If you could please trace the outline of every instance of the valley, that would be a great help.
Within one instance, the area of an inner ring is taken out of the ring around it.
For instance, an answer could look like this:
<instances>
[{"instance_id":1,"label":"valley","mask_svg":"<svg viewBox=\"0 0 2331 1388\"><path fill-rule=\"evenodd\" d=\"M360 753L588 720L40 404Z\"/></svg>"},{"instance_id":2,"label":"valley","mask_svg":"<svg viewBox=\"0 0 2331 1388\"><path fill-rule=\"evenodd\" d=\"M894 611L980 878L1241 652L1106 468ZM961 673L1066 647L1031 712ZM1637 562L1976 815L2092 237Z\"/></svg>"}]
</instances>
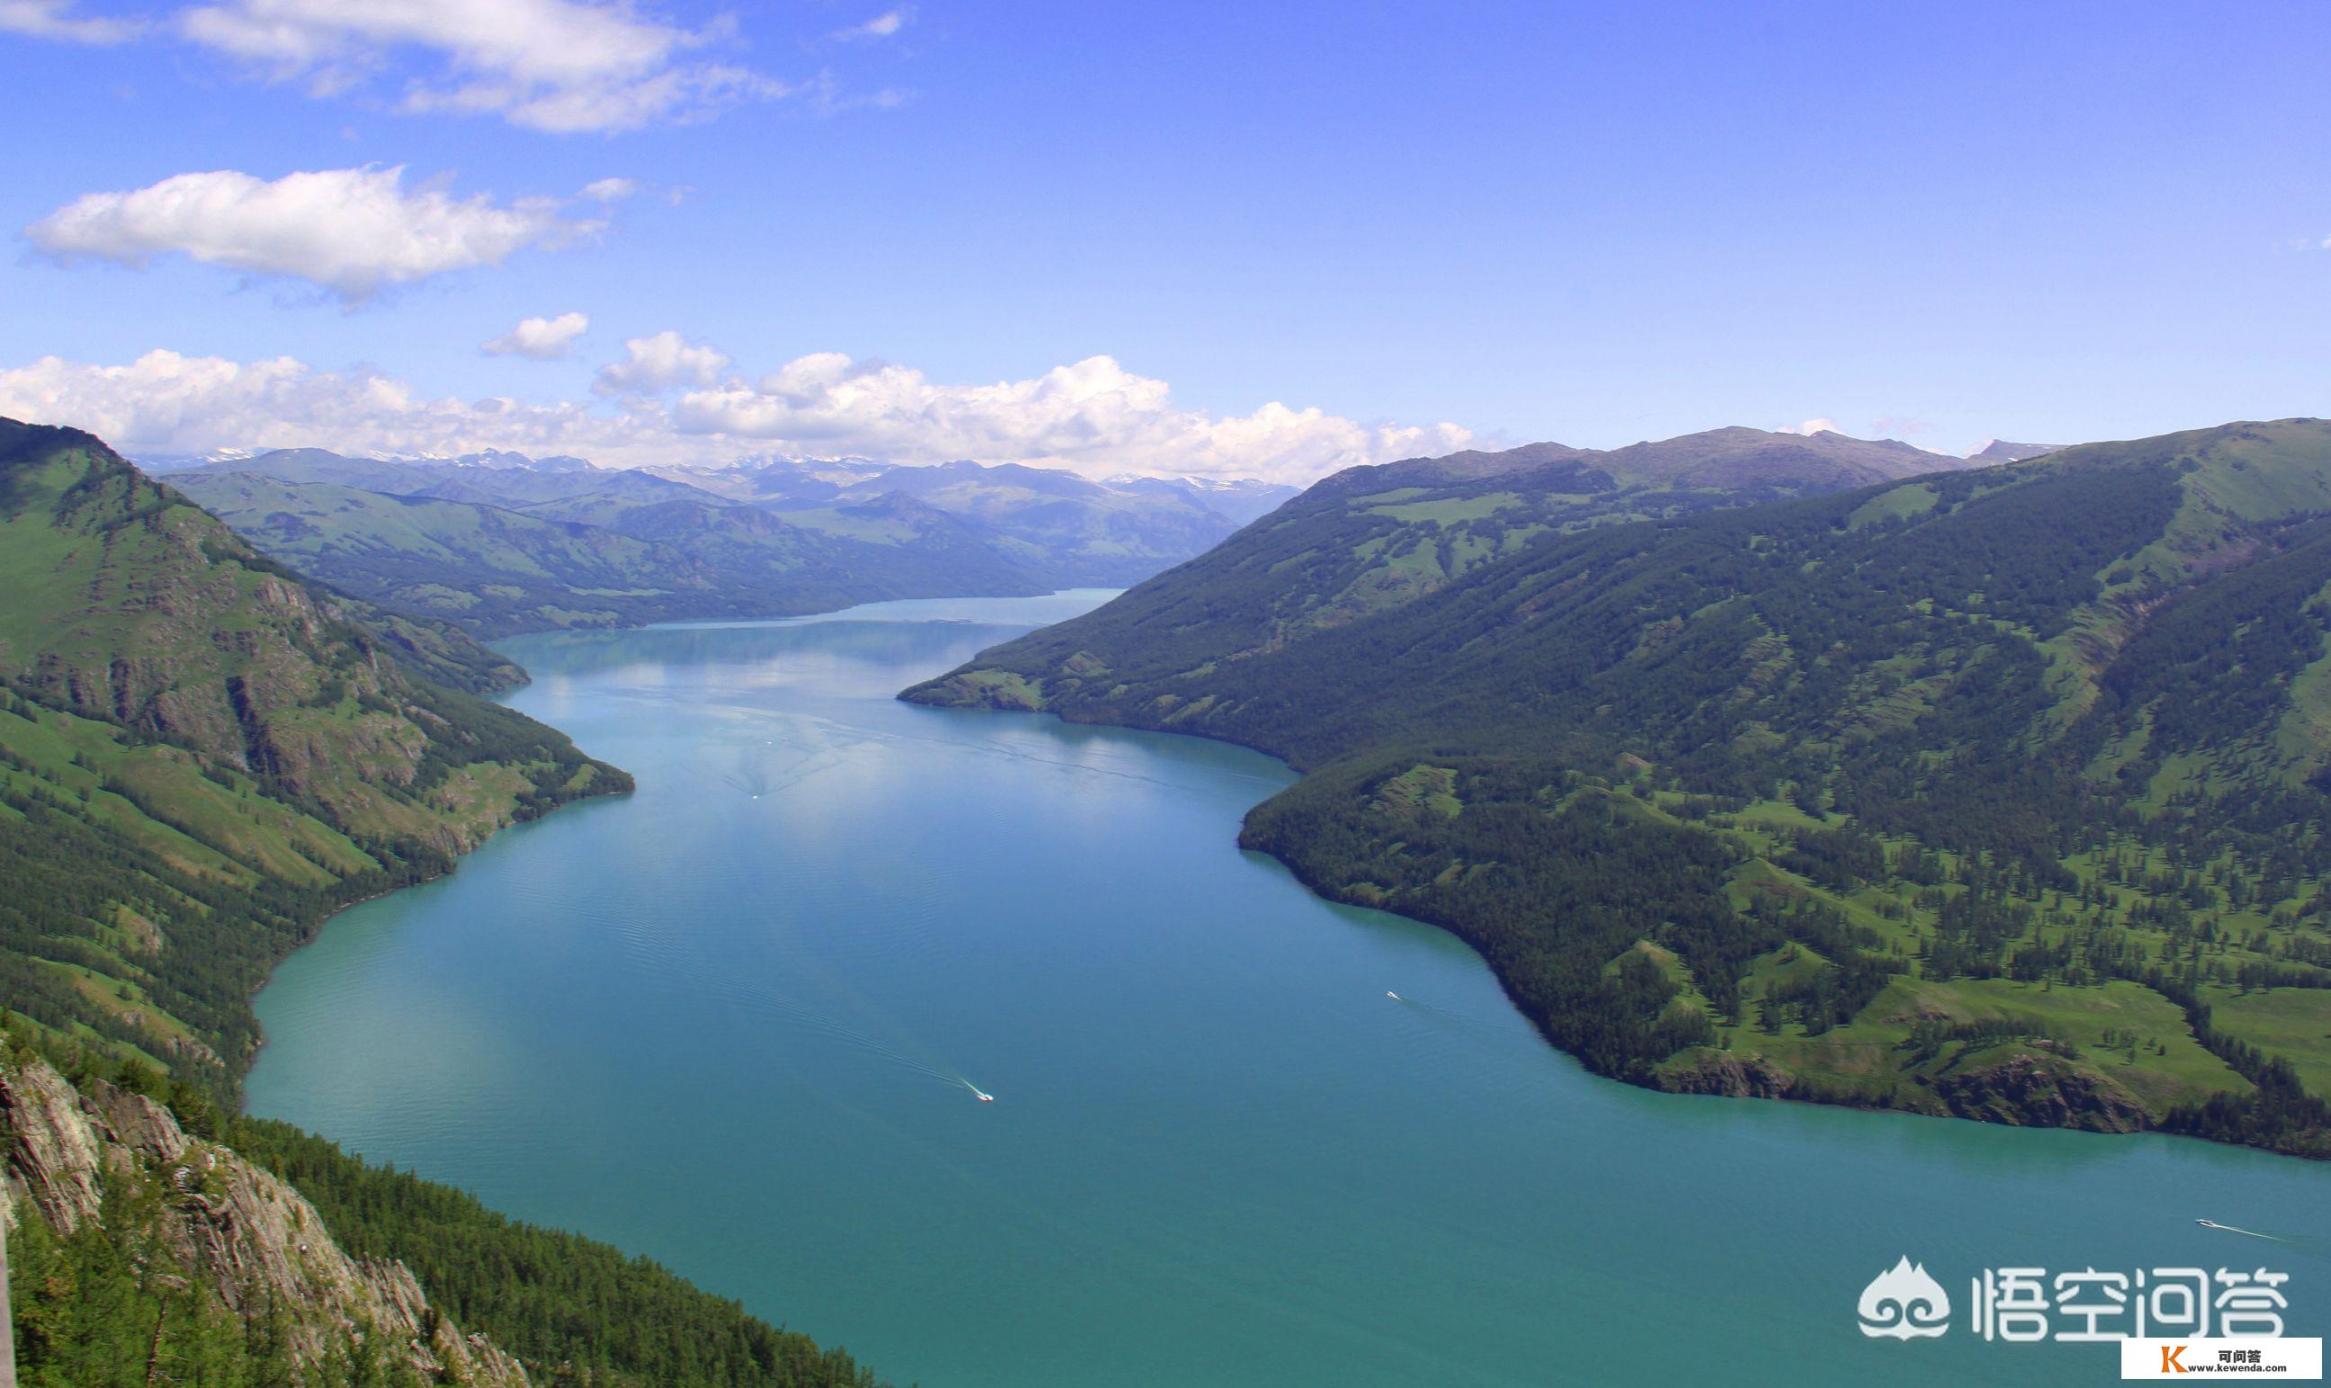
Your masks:
<instances>
[{"instance_id":1,"label":"valley","mask_svg":"<svg viewBox=\"0 0 2331 1388\"><path fill-rule=\"evenodd\" d=\"M404 614L441 620L479 636L698 620L794 615L895 598L1035 594L1094 583L1123 586L1202 552L1294 491L1250 482L1209 487L1155 478L1096 483L1059 470L966 463L904 468L857 461L743 463L726 468L598 469L576 459L499 455L466 461L374 460L297 448L162 474L269 555L350 593Z\"/></svg>"}]
</instances>

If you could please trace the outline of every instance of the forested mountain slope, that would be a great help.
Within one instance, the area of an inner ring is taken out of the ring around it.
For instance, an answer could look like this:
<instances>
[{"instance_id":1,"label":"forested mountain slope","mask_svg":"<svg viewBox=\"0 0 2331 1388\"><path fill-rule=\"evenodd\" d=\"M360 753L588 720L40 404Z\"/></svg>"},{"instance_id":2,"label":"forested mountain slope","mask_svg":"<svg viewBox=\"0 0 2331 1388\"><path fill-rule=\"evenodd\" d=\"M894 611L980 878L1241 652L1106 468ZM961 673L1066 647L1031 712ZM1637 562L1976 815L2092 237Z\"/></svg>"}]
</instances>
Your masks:
<instances>
[{"instance_id":1,"label":"forested mountain slope","mask_svg":"<svg viewBox=\"0 0 2331 1388\"><path fill-rule=\"evenodd\" d=\"M109 1388L158 1383L233 1385L466 1383L485 1388L516 1388L529 1382L523 1366L485 1337L471 1338L427 1301L409 1271L396 1263L350 1257L300 1193L217 1141L218 1129L190 1134L155 1096L93 1077L76 1086L11 1031L0 1059L0 1170L15 1218L7 1237L19 1380L28 1388Z\"/></svg>"},{"instance_id":2,"label":"forested mountain slope","mask_svg":"<svg viewBox=\"0 0 2331 1388\"><path fill-rule=\"evenodd\" d=\"M0 422L0 783L0 967L10 1005L47 1026L108 1040L227 1091L257 1040L247 1000L268 969L335 904L440 870L495 829L574 798L628 787L624 774L584 756L558 732L432 677L450 676L479 689L508 685L523 673L455 631L374 613L259 557L226 527L83 433Z\"/></svg>"},{"instance_id":3,"label":"forested mountain slope","mask_svg":"<svg viewBox=\"0 0 2331 1388\"><path fill-rule=\"evenodd\" d=\"M1140 585L1109 609L1113 623L1142 630L1140 659L1183 660L1173 671L1229 655L1268 649L1414 600L1554 536L1609 525L1830 491L1955 466L1957 461L1889 441L1867 442L1829 433L1807 437L1733 428L1602 452L1549 444L1353 468L1330 477L1162 579Z\"/></svg>"},{"instance_id":4,"label":"forested mountain slope","mask_svg":"<svg viewBox=\"0 0 2331 1388\"><path fill-rule=\"evenodd\" d=\"M1603 1072L1664 1087L1788 1095L2024 1122L2180 1129L2319 1155L2331 1152L2331 902L2320 886L2331 861L2331 423L2296 419L2067 449L2033 462L1701 514L1537 535L1401 602L1325 624L1302 567L1229 554L1307 511L1308 496L1217 553L908 693L925 702L1012 707L1225 737L1287 756L1310 775L1250 815L1245 841L1280 855L1323 892L1440 922L1476 945L1547 1035ZM1378 478L1343 474L1314 491L1377 497Z\"/></svg>"},{"instance_id":5,"label":"forested mountain slope","mask_svg":"<svg viewBox=\"0 0 2331 1388\"><path fill-rule=\"evenodd\" d=\"M145 1388L164 1383L226 1388L413 1388L446 1383L482 1388L587 1384L602 1388L876 1388L877 1380L845 1353L768 1325L648 1261L581 1237L510 1221L447 1187L365 1165L326 1142L271 1120L229 1119L150 1069L133 1064L108 1073L104 1058L63 1046L70 1077L50 1062L57 1040L10 1018L0 1036L0 1218L13 1215L6 1248L19 1382L26 1388Z\"/></svg>"},{"instance_id":6,"label":"forested mountain slope","mask_svg":"<svg viewBox=\"0 0 2331 1388\"><path fill-rule=\"evenodd\" d=\"M269 969L339 904L441 872L493 830L576 798L628 789L626 774L584 756L560 733L468 691L509 687L525 674L454 629L381 613L260 558L225 526L81 432L0 422L0 1184L20 1380L31 1388L122 1388L171 1381L234 1386L574 1383L859 1388L874 1381L846 1356L765 1324L649 1263L582 1238L512 1223L452 1190L367 1166L286 1125L228 1117L258 1036L249 1000Z\"/></svg>"}]
</instances>

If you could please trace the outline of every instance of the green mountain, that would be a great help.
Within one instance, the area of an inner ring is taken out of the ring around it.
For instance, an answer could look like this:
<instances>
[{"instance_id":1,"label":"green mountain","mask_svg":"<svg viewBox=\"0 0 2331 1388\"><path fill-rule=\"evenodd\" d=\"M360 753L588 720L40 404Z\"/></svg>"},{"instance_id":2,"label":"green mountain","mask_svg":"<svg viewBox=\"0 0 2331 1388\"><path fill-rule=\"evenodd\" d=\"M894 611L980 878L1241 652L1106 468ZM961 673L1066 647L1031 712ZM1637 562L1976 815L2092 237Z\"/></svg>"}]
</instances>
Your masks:
<instances>
[{"instance_id":1,"label":"green mountain","mask_svg":"<svg viewBox=\"0 0 2331 1388\"><path fill-rule=\"evenodd\" d=\"M1570 517L1511 541L1471 528L1545 505L1527 483L1585 461L1551 448L1510 469L1478 456L1338 475L1221 548L1085 616L1008 644L904 697L1213 735L1282 754L1308 775L1249 816L1244 841L1280 856L1319 891L1442 924L1477 947L1544 1034L1598 1071L1648 1085L2120 1130L2158 1126L2318 1156L2331 1147L2331 899L2319 887L2331 857L2331 423L2294 420L2063 449L2036 461L1731 508Z\"/></svg>"},{"instance_id":2,"label":"green mountain","mask_svg":"<svg viewBox=\"0 0 2331 1388\"><path fill-rule=\"evenodd\" d=\"M800 522L644 474L460 469L383 465L325 455L330 465L170 473L171 481L274 558L387 608L446 621L485 637L535 630L790 615L898 597L1048 591L1045 579L943 515L902 521L893 507L852 505ZM302 477L355 478L374 484L293 479Z\"/></svg>"},{"instance_id":3,"label":"green mountain","mask_svg":"<svg viewBox=\"0 0 2331 1388\"><path fill-rule=\"evenodd\" d=\"M556 731L477 696L525 676L456 629L378 611L265 560L223 524L84 433L0 421L0 1025L0 1179L18 1379L29 1388L111 1388L170 1381L252 1386L566 1383L867 1388L875 1381L846 1355L762 1323L653 1264L579 1237L510 1222L457 1192L365 1164L283 1124L231 1117L238 1084L259 1039L249 1000L269 969L341 904L440 873L494 830L577 798L629 789L625 773L584 756Z\"/></svg>"},{"instance_id":4,"label":"green mountain","mask_svg":"<svg viewBox=\"0 0 2331 1388\"><path fill-rule=\"evenodd\" d=\"M598 1385L602 1388L877 1388L877 1380L845 1354L749 1317L736 1303L698 1290L659 1265L586 1238L507 1220L455 1190L366 1164L324 1141L272 1120L226 1119L144 1066L115 1068L12 1017L0 1031L0 1183L15 1213L5 1249L17 1379L26 1388L143 1388L160 1382L250 1388Z\"/></svg>"},{"instance_id":5,"label":"green mountain","mask_svg":"<svg viewBox=\"0 0 2331 1388\"><path fill-rule=\"evenodd\" d=\"M178 475L174 480L270 555L382 605L447 621L484 636L562 628L789 615L890 598L968 592L1028 593L1044 590L1038 579L970 538L950 535L942 517L926 529L902 524L884 508L857 508L837 518L853 535L793 524L752 508L674 500L645 504L592 494L540 503L535 511L377 492L334 484L297 484L249 474Z\"/></svg>"},{"instance_id":6,"label":"green mountain","mask_svg":"<svg viewBox=\"0 0 2331 1388\"><path fill-rule=\"evenodd\" d=\"M1153 480L1101 485L1058 471L1011 466L762 463L721 469L615 470L504 455L462 463L372 460L301 448L166 474L171 482L275 558L394 612L441 619L484 637L534 630L792 615L902 597L1036 593L1072 586L1128 584L1202 552L1292 490L1255 484L1209 487Z\"/></svg>"},{"instance_id":7,"label":"green mountain","mask_svg":"<svg viewBox=\"0 0 2331 1388\"><path fill-rule=\"evenodd\" d=\"M521 681L524 673L455 630L385 614L312 584L257 554L220 522L78 431L0 425L0 769L0 863L13 889L0 909L0 969L12 1007L49 1027L126 1048L226 1093L257 1042L247 1000L270 966L336 904L441 870L496 829L578 797L628 788L625 774L583 756L559 733L476 695Z\"/></svg>"},{"instance_id":8,"label":"green mountain","mask_svg":"<svg viewBox=\"0 0 2331 1388\"><path fill-rule=\"evenodd\" d=\"M1222 655L1266 649L1408 603L1551 537L1606 526L1837 490L1959 465L1956 461L1891 441L1869 442L1826 433L1808 437L1734 428L1600 452L1547 443L1348 469L1274 509L1165 581L1144 585L1125 600L1142 605L1146 625L1196 633L1173 644L1192 656L1185 669Z\"/></svg>"}]
</instances>

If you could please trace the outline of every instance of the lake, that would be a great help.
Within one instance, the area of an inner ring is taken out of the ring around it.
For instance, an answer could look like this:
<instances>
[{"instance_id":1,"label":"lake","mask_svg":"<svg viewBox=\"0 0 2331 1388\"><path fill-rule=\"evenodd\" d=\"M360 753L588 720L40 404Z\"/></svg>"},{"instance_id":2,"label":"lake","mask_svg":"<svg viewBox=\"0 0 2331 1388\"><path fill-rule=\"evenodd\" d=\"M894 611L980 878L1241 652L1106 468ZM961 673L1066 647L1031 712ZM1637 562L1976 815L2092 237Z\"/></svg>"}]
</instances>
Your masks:
<instances>
[{"instance_id":1,"label":"lake","mask_svg":"<svg viewBox=\"0 0 2331 1388\"><path fill-rule=\"evenodd\" d=\"M1241 814L1293 778L1270 758L1206 741L895 703L896 690L1108 595L1082 591L1043 598L895 602L807 620L527 637L504 645L536 678L509 701L637 776L636 795L575 806L498 837L445 879L349 909L280 969L257 1003L270 1040L248 1084L249 1107L476 1194L499 1210L643 1252L764 1316L848 1349L899 1385L1507 1385L1683 1381L2091 1384L2118 1380L2114 1346L1987 1343L1969 1329L1969 1279L1987 1268L2264 1268L2289 1274L2290 1333L2323 1334L2331 1274L2331 1168L2188 1140L2032 1131L1766 1102L1660 1095L1594 1078L1541 1042L1468 949L1432 928L1315 899L1274 862L1236 848ZM1855 1321L1862 1287L1905 1255L1933 1272L1960 1312L1947 1336L1907 1343L1864 1337ZM2197 1227L2199 1217L2278 1236L2274 1242Z\"/></svg>"}]
</instances>

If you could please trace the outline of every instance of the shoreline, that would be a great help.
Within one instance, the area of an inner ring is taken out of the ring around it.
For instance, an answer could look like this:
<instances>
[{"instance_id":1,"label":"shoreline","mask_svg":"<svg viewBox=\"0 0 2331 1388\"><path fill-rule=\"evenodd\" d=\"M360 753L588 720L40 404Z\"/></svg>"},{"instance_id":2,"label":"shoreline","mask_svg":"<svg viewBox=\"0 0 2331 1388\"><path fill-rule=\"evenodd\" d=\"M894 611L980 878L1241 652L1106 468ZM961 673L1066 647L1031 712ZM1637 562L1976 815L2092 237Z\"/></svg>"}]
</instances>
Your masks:
<instances>
[{"instance_id":1,"label":"shoreline","mask_svg":"<svg viewBox=\"0 0 2331 1388\"><path fill-rule=\"evenodd\" d=\"M538 822L570 806L629 795L636 786L602 791L587 791L534 814L518 816L498 826L461 853L449 855L443 870L415 880L356 895L326 908L303 938L271 964L244 1003L253 1013L258 1040L233 1068L231 1096L237 1116L249 1116L246 1081L271 1040L256 1019L256 999L272 982L283 963L315 942L335 919L353 908L444 879L458 871L460 862L511 829ZM497 654L510 659L501 643L550 636L659 630L712 630L811 623L843 616L858 609L892 604L959 601L1024 601L1091 593L1103 603L1123 589L1097 588L1062 588L1036 594L964 594L888 599L778 616L580 628L553 628L477 639ZM522 676L517 682L483 697L501 707L534 685L532 671L513 659Z\"/></svg>"},{"instance_id":2,"label":"shoreline","mask_svg":"<svg viewBox=\"0 0 2331 1388\"><path fill-rule=\"evenodd\" d=\"M1312 896L1333 904L1379 911L1437 930L1464 944L1494 980L1507 1003L1549 1049L1576 1062L1592 1077L1648 1092L1687 1097L1780 1102L1977 1124L1986 1127L2084 1132L2102 1136L2155 1135L2256 1152L2312 1165L2331 1165L2331 1158L2170 1128L2149 1116L2144 1126L2132 1127L2037 1122L2017 1123L1951 1111L1874 1101L1867 1096L1826 1090L1784 1070L1778 1084L1688 1085L1643 1081L1599 1070L1549 1036L1544 1022L1519 1002L1509 981L1474 940L1447 923L1378 902L1346 898L1314 878L1277 849L1249 840L1249 823L1260 801L1241 817L1236 842L1241 850L1261 853L1288 871ZM904 688L893 697L912 706L946 710L1049 717L1069 726L1108 728L1189 738L1236 747L1265 756L1304 779L1312 773L1276 751L1236 737L1069 716L1051 708L998 705L952 705L908 697L913 691L947 677L943 675ZM1753 1067L1734 1061L1731 1068L1745 1074ZM1692 1074L1711 1074L1704 1064Z\"/></svg>"},{"instance_id":3,"label":"shoreline","mask_svg":"<svg viewBox=\"0 0 2331 1388\"><path fill-rule=\"evenodd\" d=\"M506 845L506 853L473 865L471 878L344 933L330 966L297 971L290 987L309 1001L284 1006L278 1016L304 1082L283 1086L264 1079L254 1091L279 1116L350 1137L381 1161L475 1193L499 1209L525 1208L532 1217L632 1249L662 1248L698 1285L720 1285L763 1314L828 1333L877 1360L899 1364L901 1376L936 1382L950 1360L892 1322L923 1307L892 1313L851 1291L824 1291L812 1307L785 1293L785 1277L698 1247L692 1232L729 1223L778 1243L790 1227L781 1196L731 1210L724 1186L670 1181L627 1213L608 1215L603 1192L654 1178L683 1146L701 1148L705 1180L764 1181L774 1171L858 1184L856 1162L836 1173L834 1157L856 1149L827 1143L803 1115L817 1112L799 1094L757 1075L775 1068L736 1048L736 1037L757 1038L765 1028L756 1009L732 1024L746 1029L672 1030L699 1009L688 1000L706 980L742 981L758 972L759 950L731 951L731 936L705 925L681 929L686 969L673 969L673 988L639 990L646 1007L633 1015L628 979L643 957L626 947L621 930L655 923L670 885L702 864L738 864L735 879L721 878L691 903L745 900L734 893L739 883L793 881L816 871L824 838L796 844L789 868L755 873L746 848L790 838L779 820L747 815L755 827L734 839L712 839L710 853L674 857L668 850L734 813L728 797L697 807L690 768L701 754L693 719L702 703L721 704L720 680L702 681L681 671L700 660L706 669L740 669L731 662L762 654L789 665L796 647L851 646L862 628L823 628L823 637L763 637L735 632L708 644L691 638L610 637L561 647L541 663L543 690L572 690L544 705L542 694L524 704L566 709L569 725L588 740L604 740L635 722L653 735L608 744L605 751L641 771L642 797L608 813L565 820L550 838ZM1103 958L1143 959L1142 976L1122 981L1132 993L1163 999L1163 1010L1199 1032L1220 1001L1178 986L1218 976L1227 949L1231 958L1247 959L1247 943L1283 934L1285 945L1264 945L1254 957L1268 969L1241 973L1235 996L1251 1003L1277 993L1319 1003L1338 1029L1286 1032L1292 1055L1312 1054L1322 1068L1315 1074L1297 1067L1258 1068L1259 1088L1242 1088L1237 1067L1250 1046L1190 1052L1171 1058L1084 1061L1071 1080L1080 1086L1107 1067L1146 1072L1153 1063L1176 1071L1172 1091L1192 1104L1177 1132L1195 1130L1201 1142L1243 1110L1240 1104L1293 1084L1334 1112L1335 1131L1370 1174L1358 1189L1394 1195L1431 1189L1437 1162L1431 1132L1469 1133L1480 1143L1484 1171L1545 1171L1545 1145L1567 1151L1555 1173L1618 1173L1633 1170L1636 1144L1673 1145L1678 1173L1722 1162L1735 1143L1783 1152L1800 1171L1832 1150L1864 1172L1854 1179L1869 1182L1890 1153L1944 1170L1956 1159L1978 1161L2014 1180L2016 1189L2041 1190L2013 1174L2040 1163L2076 1171L2084 1164L2129 1159L2198 1174L2233 1155L2151 1145L2104 1147L2071 1136L1986 1133L1974 1129L1910 1129L1803 1110L1671 1103L1666 1098L1582 1084L1588 1072L1573 1056L1555 1054L1504 1011L1513 998L1499 978L1492 993L1479 951L1446 938L1450 931L1405 917L1327 905L1281 858L1240 858L1224 828L1234 834L1248 808L1295 778L1282 759L1203 745L1224 739L1172 740L1146 735L1156 730L1100 726L1103 735L1088 741L1084 728L925 718L926 711L893 703L894 689L939 661L906 659L907 653L961 649L992 638L941 628L900 646L886 682L852 679L847 715L824 710L854 728L926 730L914 745L931 737L983 748L1004 744L1043 761L1050 747L1087 744L1094 758L1123 771L1145 743L1150 757L1208 769L1202 805L1109 780L1086 792L1053 796L1045 787L1075 787L1086 783L1035 775L997 807L1024 806L1039 822L1104 814L1100 797L1168 800L1174 806L1171 856L1125 836L1091 839L1101 862L1077 868L1078 880L1104 884L1115 873L1151 881L1143 860L1181 862L1222 886L1193 899L1214 916L1211 941L1175 922L1184 912L1167 911L1159 938L1172 951L1168 967L1152 969L1145 953L1122 955L1103 943ZM1063 997L1058 1010L1020 1015L1010 1005L1013 994L977 986L991 975L969 974L948 995L945 1014L924 1014L924 1041L955 1030L958 1021L990 1018L999 1048L969 1067L1000 1099L997 1107L923 1093L920 1081L865 1067L866 1056L844 1052L839 1068L808 1064L808 1085L840 1100L862 1101L861 1088L902 1089L913 1126L901 1129L922 1138L900 1157L902 1174L925 1171L958 1138L972 1149L953 1155L1002 1177L988 1199L1008 1208L1040 1191L1024 1162L1000 1160L1026 1147L1078 1155L1077 1164L1098 1163L1121 1141L1174 1118L1176 1110L1140 1108L1130 1091L1122 1109L1059 1102L1067 1094L1116 1104L1103 1089L1060 1089L1024 1069L1042 1058L1052 1020L1084 1014L1091 1000ZM930 863L944 891L914 893L916 909L980 916L939 936L906 935L925 959L980 949L978 940L1014 929L1011 903L1043 890L1046 862L1089 831L1074 827L1040 841L1044 851L1003 859L986 893L971 879L952 883L926 850L945 841L927 834L972 822L967 812L935 817L910 846L892 850L879 864ZM565 1099L544 1110L541 1120L527 1108L498 1117L497 1095L539 1092L546 1077L581 1066L610 1078L593 1086L589 1111L624 1113L635 1098L657 1098L666 1086L660 1075L689 1086L643 1130L626 1117L599 1128L569 1129ZM486 975L477 986L464 985L441 1045L433 1038L426 1054L443 1058L393 1074L393 1057L377 1063L334 1059L375 1053L397 1034L400 1003L439 991L431 979ZM808 1220L790 1245L820 1267L848 1257L876 1267L888 1255L867 1240L875 1231L840 1209L830 1221ZM1105 1210L1126 1239L1153 1234L1161 1225L1140 1209L1132 1186L1098 1174L1083 1208L1065 1207L1060 1214L1090 1216ZM466 1097L462 1017L493 1018L502 1058L475 1097ZM887 930L851 931L847 913L824 908L845 898L799 888L809 914L835 921L836 938L857 937L850 958L879 964L893 937ZM1592 1260L1593 1240L1572 1244L1558 1232L1526 1268L1528 1286L1566 1286L1567 1269ZM570 1029L557 1010L570 979L622 1009L621 1025L592 1031ZM968 1268L1016 1251L1011 1239L1031 1236L978 1232L979 1222L945 1225L964 1241L944 1246ZM1386 984L1479 1023L1469 1036L1434 1028L1425 1016L1377 1000ZM936 760L887 763L906 787L872 807L877 816L838 824L896 823L895 816L918 799L915 767L938 767ZM676 671L665 682L673 688L653 706L625 699L647 662L667 658ZM1029 980L1034 992L1063 992L1084 973L1073 948L1046 954L1068 967ZM791 759L793 751L763 753L757 724L706 735L739 754ZM1465 1123L1419 1125L1405 1137L1372 1120L1375 1105L1396 1129L1404 1117L1447 1116L1417 1104L1448 1102ZM643 846L637 859L611 857L650 817L671 826L671 838ZM892 1010L923 992L892 994L880 974L850 973L862 992L880 996ZM1310 1125L1267 1123L1261 1151L1282 1140L1299 1144ZM1163 1058L1179 1054L1178 1031L1137 1028ZM757 704L766 718L821 706L814 687L800 701ZM1170 1281L1170 1259L1143 1260L1133 1285ZM551 951L495 937L537 933L521 923L529 913L546 923L540 937ZM799 1140L807 1151L784 1160L756 1150L763 1142ZM1051 1143L1046 1124L1096 1139L1091 1149ZM1381 1046L1392 1065L1354 1068L1343 1059ZM670 1036L654 1053L638 1057L624 1034ZM379 1000L344 1008L330 999L356 999L367 978L380 978ZM971 788L989 763L970 760L946 785ZM2210 1210L2237 1223L2257 1206L2221 1199ZM570 974L552 961L586 946L593 963ZM575 881L546 899L527 889L527 881ZM1269 782L1234 779L1226 787L1211 768L1226 767ZM1113 896L1097 890L1088 909L1106 913ZM750 943L766 928L748 923L733 938ZM1113 934L1064 926L1065 940ZM2297 1189L2295 1173L2259 1189ZM481 938L463 938L470 923L493 926ZM2247 1163L2238 1166L2248 1180L2272 1181ZM715 754L701 770L707 777L725 763ZM799 806L815 784L786 794ZM1547 1186L1549 1208L1560 1203L1559 1186ZM1224 1245L1224 1256L1243 1256L1246 1245ZM1125 898L1128 913L1147 911L1137 898ZM376 1019L348 1028L339 1016ZM1801 1177L1809 1190L1828 1174ZM895 1118L886 1100L873 1109ZM1304 1082L1334 1076L1326 1088Z\"/></svg>"},{"instance_id":4,"label":"shoreline","mask_svg":"<svg viewBox=\"0 0 2331 1388\"><path fill-rule=\"evenodd\" d=\"M362 893L334 904L317 916L312 928L286 952L268 965L264 975L243 1002L251 1012L257 1040L237 1065L231 1077L234 1115L249 1118L246 1081L271 1040L257 1017L256 999L272 984L281 965L317 941L334 920L352 909L442 880L457 873L460 862L510 830L541 821L570 806L629 795L634 788L628 787L588 792L561 801L537 813L516 817L498 826L459 854L449 855L443 869L412 881ZM531 684L531 678L491 697L500 704L505 694L520 692Z\"/></svg>"},{"instance_id":5,"label":"shoreline","mask_svg":"<svg viewBox=\"0 0 2331 1388\"><path fill-rule=\"evenodd\" d=\"M444 614L429 614L425 620L444 622L489 649L506 656L501 643L551 636L658 630L712 630L810 622L866 608L902 603L962 601L1021 601L1081 593L1121 594L1128 588L1103 585L1080 585L1040 591L1005 593L940 593L869 599L833 607L814 607L803 610L752 615L711 616L640 622L623 621L597 625L553 626L489 633L473 630ZM484 697L498 701L531 685L533 677L520 666L524 679ZM383 610L422 620L410 612L383 606ZM359 599L380 606L379 599Z\"/></svg>"}]
</instances>

